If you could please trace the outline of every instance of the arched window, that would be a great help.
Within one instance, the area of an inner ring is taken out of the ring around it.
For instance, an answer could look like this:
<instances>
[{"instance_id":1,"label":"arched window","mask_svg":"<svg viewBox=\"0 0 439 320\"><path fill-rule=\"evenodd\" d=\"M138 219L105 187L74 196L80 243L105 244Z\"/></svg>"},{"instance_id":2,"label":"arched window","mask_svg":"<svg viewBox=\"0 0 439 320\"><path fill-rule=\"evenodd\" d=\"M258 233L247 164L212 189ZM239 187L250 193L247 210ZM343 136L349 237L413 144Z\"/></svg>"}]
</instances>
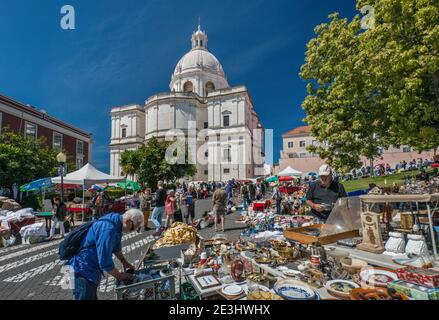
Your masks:
<instances>
[{"instance_id":1,"label":"arched window","mask_svg":"<svg viewBox=\"0 0 439 320\"><path fill-rule=\"evenodd\" d=\"M210 93L214 91L215 91L215 87L213 83L209 81L209 82L206 83L206 93Z\"/></svg>"},{"instance_id":2,"label":"arched window","mask_svg":"<svg viewBox=\"0 0 439 320\"><path fill-rule=\"evenodd\" d=\"M192 82L189 81L185 83L183 87L183 91L189 93L193 92L193 86Z\"/></svg>"}]
</instances>

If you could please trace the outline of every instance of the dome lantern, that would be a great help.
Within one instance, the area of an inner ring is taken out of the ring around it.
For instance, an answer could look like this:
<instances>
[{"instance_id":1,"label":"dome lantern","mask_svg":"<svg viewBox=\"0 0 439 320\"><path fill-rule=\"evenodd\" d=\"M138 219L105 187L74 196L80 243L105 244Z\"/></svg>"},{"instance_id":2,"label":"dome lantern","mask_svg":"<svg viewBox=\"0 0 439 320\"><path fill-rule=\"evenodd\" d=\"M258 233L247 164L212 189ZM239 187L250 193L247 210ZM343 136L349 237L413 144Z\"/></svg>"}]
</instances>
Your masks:
<instances>
[{"instance_id":1,"label":"dome lantern","mask_svg":"<svg viewBox=\"0 0 439 320\"><path fill-rule=\"evenodd\" d=\"M198 30L193 33L192 38L192 49L203 49L207 50L207 47L208 39L207 35L204 30L203 32L201 29L201 25L199 23L198 28Z\"/></svg>"}]
</instances>

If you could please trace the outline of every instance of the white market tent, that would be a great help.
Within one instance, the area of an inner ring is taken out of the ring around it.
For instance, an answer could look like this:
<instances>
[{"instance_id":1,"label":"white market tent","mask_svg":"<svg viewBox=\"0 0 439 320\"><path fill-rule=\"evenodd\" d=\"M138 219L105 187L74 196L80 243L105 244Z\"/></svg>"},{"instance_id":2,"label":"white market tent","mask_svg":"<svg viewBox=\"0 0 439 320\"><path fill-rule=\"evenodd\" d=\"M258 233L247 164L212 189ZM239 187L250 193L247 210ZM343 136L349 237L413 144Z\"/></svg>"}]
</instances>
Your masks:
<instances>
[{"instance_id":1,"label":"white market tent","mask_svg":"<svg viewBox=\"0 0 439 320\"><path fill-rule=\"evenodd\" d=\"M123 182L127 179L124 177L118 177L109 175L102 172L97 169L89 163L80 169L74 172L67 174L63 179L63 183L67 184L82 185L83 195L83 206L84 204L84 200L85 186L88 185L107 183L112 183ZM56 177L51 179L53 184L61 184L61 177ZM84 218L84 211L83 216Z\"/></svg>"},{"instance_id":2,"label":"white market tent","mask_svg":"<svg viewBox=\"0 0 439 320\"><path fill-rule=\"evenodd\" d=\"M282 177L288 176L293 177L301 177L303 173L294 169L289 166L287 168L277 174L277 176Z\"/></svg>"},{"instance_id":3,"label":"white market tent","mask_svg":"<svg viewBox=\"0 0 439 320\"><path fill-rule=\"evenodd\" d=\"M117 177L109 175L99 171L95 167L90 164L86 164L86 165L77 171L67 174L63 179L64 184L88 185L92 184L113 183L121 182L125 181L125 177ZM52 183L57 184L61 183L61 177L52 178Z\"/></svg>"}]
</instances>

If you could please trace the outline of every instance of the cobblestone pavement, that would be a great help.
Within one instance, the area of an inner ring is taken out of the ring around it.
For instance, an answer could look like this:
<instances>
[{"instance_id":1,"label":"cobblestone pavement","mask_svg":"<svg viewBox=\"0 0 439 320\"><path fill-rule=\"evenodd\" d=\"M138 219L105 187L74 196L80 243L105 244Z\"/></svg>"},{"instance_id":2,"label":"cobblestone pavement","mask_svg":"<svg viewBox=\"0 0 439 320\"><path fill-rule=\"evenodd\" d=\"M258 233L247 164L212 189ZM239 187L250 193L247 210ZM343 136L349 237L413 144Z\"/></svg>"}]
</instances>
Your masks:
<instances>
[{"instance_id":1,"label":"cobblestone pavement","mask_svg":"<svg viewBox=\"0 0 439 320\"><path fill-rule=\"evenodd\" d=\"M58 246L61 240L55 240L50 242L46 242L35 245L19 245L7 248L0 248L0 300L29 300L33 299L44 300L72 300L71 290L61 288L64 277L61 271L62 264L58 259ZM138 262L151 238L153 231L123 235L122 245L124 254L131 263ZM99 299L106 300L115 299L114 286L115 282L113 276L102 280L98 293ZM243 226L235 223L239 213L235 213L226 217L226 232L230 239L237 239L242 230ZM211 209L211 199L197 201L196 209L196 218L200 217L206 211ZM201 235L207 239L211 238L215 233L213 228L199 231ZM120 267L118 260L115 265Z\"/></svg>"}]
</instances>

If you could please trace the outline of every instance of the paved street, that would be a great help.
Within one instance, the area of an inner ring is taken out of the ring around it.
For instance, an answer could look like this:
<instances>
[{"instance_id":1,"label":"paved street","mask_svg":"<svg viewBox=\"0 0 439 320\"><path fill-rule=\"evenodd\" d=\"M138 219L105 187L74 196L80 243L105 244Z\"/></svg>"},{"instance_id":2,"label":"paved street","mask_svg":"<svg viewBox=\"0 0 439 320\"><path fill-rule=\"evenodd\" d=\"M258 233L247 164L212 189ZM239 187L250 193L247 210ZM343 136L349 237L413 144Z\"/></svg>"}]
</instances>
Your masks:
<instances>
[{"instance_id":1,"label":"paved street","mask_svg":"<svg viewBox=\"0 0 439 320\"><path fill-rule=\"evenodd\" d=\"M37 245L21 245L0 249L0 299L28 299L61 300L72 299L71 291L62 288L63 279L63 275L61 271L62 264L58 259L58 247L61 240L54 240L56 241L41 243ZM152 231L149 232L128 234L123 237L123 251L129 261L133 263L138 261L144 252L146 246L151 239ZM231 239L236 239L242 231L243 226L235 223L238 214L234 213L226 217L226 232ZM114 288L114 277L103 279L98 294L100 299L115 299ZM211 199L197 201L196 208L196 218L201 217L204 212L211 209ZM211 238L214 234L213 228L201 230L200 234L207 239ZM119 261L115 264L120 267Z\"/></svg>"}]
</instances>

